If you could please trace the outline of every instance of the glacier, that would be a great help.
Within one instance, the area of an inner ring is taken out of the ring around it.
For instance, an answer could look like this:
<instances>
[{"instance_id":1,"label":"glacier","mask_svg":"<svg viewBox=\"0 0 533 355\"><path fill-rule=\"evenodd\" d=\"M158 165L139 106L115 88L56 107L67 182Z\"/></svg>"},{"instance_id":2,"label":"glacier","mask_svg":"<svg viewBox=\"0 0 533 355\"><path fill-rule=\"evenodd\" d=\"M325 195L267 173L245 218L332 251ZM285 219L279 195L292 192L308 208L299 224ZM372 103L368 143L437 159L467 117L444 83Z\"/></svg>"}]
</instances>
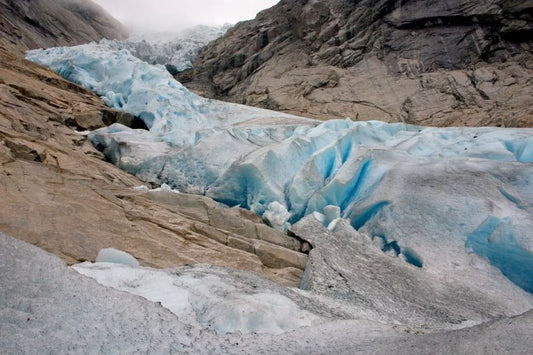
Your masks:
<instances>
[{"instance_id":1,"label":"glacier","mask_svg":"<svg viewBox=\"0 0 533 355\"><path fill-rule=\"evenodd\" d=\"M162 65L150 65L135 57L127 50L116 50L108 41L68 48L54 48L28 51L28 59L51 68L66 78L99 94L109 106L135 114L145 122L150 130L136 130L117 124L89 133L90 140L113 163L147 182L157 185L166 184L182 192L204 194L229 206L240 206L256 212L278 229L287 230L307 216L313 216L332 232L343 221L362 234L385 255L441 279L495 292L493 266L525 291L533 291L533 129L483 128L439 128L415 126L401 123L355 122L349 119L322 122L275 112L201 98L177 83Z\"/></svg>"},{"instance_id":2,"label":"glacier","mask_svg":"<svg viewBox=\"0 0 533 355\"><path fill-rule=\"evenodd\" d=\"M229 23L221 26L206 26L200 25L192 27L176 33L168 32L160 32L156 33L146 32L134 32L125 40L113 40L107 41L109 46L116 50L127 49L134 56L150 64L163 64L172 75L182 71L192 68L192 63L199 53L201 49L211 41L223 35L231 26Z\"/></svg>"}]
</instances>

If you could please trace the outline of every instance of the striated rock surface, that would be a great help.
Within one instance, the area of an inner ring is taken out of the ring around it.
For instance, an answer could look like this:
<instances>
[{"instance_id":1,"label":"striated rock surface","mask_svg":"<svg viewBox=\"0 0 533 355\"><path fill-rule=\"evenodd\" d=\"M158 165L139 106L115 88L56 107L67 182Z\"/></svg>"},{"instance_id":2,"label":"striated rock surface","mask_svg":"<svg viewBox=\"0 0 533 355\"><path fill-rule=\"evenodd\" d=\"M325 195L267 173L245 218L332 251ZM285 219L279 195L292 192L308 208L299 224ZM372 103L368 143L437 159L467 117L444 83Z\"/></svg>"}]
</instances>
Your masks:
<instances>
[{"instance_id":1,"label":"striated rock surface","mask_svg":"<svg viewBox=\"0 0 533 355\"><path fill-rule=\"evenodd\" d=\"M21 58L9 44L2 44L0 50L0 202L0 231L29 242L57 255L69 263L95 259L100 249L111 247L131 253L143 265L155 267L174 267L185 264L206 263L251 271L286 285L298 285L306 263L305 244L269 228L257 217L241 210L222 208L208 198L165 192L142 192L132 188L142 184L139 180L104 161L104 157L88 141L86 135L79 132L117 122L135 126L139 124L136 117L109 109L94 94L63 79L59 75Z\"/></svg>"},{"instance_id":2,"label":"striated rock surface","mask_svg":"<svg viewBox=\"0 0 533 355\"><path fill-rule=\"evenodd\" d=\"M393 0L339 0L329 1L303 0L283 0L275 6L260 13L255 20L239 23L222 37L207 46L194 63L194 70L180 74L176 77L191 89L211 97L322 119L349 117L356 120L376 119L437 126L465 125L470 126L508 126L521 127L533 125L533 111L530 106L531 80L533 76L532 31L533 2L493 0L486 2L473 1Z\"/></svg>"},{"instance_id":3,"label":"striated rock surface","mask_svg":"<svg viewBox=\"0 0 533 355\"><path fill-rule=\"evenodd\" d=\"M127 31L123 25L106 12L100 6L89 0L0 0L0 38L6 39L12 43L24 48L38 48L81 44L106 38L126 39Z\"/></svg>"}]
</instances>

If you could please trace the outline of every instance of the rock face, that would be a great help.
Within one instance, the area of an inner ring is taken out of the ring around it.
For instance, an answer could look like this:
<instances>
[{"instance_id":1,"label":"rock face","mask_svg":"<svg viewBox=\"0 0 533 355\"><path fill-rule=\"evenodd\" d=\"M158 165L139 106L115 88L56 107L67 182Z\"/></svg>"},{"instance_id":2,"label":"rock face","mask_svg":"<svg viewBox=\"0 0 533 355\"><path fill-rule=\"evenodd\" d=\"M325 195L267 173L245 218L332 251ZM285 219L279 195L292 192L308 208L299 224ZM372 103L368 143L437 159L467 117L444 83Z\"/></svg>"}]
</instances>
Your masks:
<instances>
[{"instance_id":1,"label":"rock face","mask_svg":"<svg viewBox=\"0 0 533 355\"><path fill-rule=\"evenodd\" d=\"M127 31L119 22L103 10L100 6L89 0L0 0L0 37L6 39L15 44L24 48L35 48L81 44L106 38L126 39Z\"/></svg>"},{"instance_id":2,"label":"rock face","mask_svg":"<svg viewBox=\"0 0 533 355\"><path fill-rule=\"evenodd\" d=\"M26 60L14 53L19 49L0 42L0 202L0 231L29 242L57 255L69 263L95 259L100 249L111 247L131 253L143 265L155 267L174 267L185 264L204 263L251 271L286 285L298 285L306 263L305 246L299 241L267 227L258 217L236 209L221 208L211 200L198 196L177 195L173 192L140 192L132 188L142 184L139 180L104 161L103 155L94 148L80 131L97 128L117 121L134 126L139 122L132 115L122 114L106 107L96 95L63 79L58 75Z\"/></svg>"},{"instance_id":3,"label":"rock face","mask_svg":"<svg viewBox=\"0 0 533 355\"><path fill-rule=\"evenodd\" d=\"M533 21L533 1L514 1L492 0L487 2L454 0L445 2L430 0L347 0L319 1L283 0L277 5L260 13L255 20L239 23L224 36L208 45L196 60L193 71L180 74L177 78L190 88L207 96L323 119L348 117L358 120L376 119L439 126L460 125L533 126L533 111L529 105L533 70L532 41Z\"/></svg>"}]
</instances>

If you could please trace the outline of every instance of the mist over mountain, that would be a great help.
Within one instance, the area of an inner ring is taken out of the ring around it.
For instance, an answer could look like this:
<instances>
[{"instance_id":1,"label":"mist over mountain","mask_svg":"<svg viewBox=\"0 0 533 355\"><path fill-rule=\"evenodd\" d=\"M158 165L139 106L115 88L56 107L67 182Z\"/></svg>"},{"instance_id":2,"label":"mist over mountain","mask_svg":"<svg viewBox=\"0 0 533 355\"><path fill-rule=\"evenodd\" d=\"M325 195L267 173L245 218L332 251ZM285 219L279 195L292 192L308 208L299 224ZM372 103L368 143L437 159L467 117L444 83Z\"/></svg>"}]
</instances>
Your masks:
<instances>
[{"instance_id":1,"label":"mist over mountain","mask_svg":"<svg viewBox=\"0 0 533 355\"><path fill-rule=\"evenodd\" d=\"M165 65L171 74L176 74L185 70L192 68L192 63L198 55L201 49L211 41L223 35L232 25L228 24L221 26L197 26L184 30L176 32L134 32L129 36L127 40L116 40L110 43L115 50L124 49L128 50L135 56L150 64L158 64Z\"/></svg>"}]
</instances>

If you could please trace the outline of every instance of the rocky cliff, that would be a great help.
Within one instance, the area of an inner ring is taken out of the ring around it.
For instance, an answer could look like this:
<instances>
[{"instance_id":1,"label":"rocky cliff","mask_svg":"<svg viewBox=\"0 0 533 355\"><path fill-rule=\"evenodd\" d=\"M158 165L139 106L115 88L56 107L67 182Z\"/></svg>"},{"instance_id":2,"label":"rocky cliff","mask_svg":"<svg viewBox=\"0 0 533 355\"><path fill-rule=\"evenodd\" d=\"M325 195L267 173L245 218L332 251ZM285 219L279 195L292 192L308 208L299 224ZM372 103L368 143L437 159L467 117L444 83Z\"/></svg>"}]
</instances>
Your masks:
<instances>
[{"instance_id":1,"label":"rocky cliff","mask_svg":"<svg viewBox=\"0 0 533 355\"><path fill-rule=\"evenodd\" d=\"M464 125L533 126L533 111L530 106L531 82L533 75L532 37L533 29L533 1L503 0L478 1L472 0L437 1L433 0L337 0L329 1L303 0L282 0L275 6L260 13L255 20L239 23L224 36L206 47L195 62L195 70L178 74L178 79L190 88L207 96L324 119L346 117L361 120L375 119L441 126Z\"/></svg>"},{"instance_id":2,"label":"rocky cliff","mask_svg":"<svg viewBox=\"0 0 533 355\"><path fill-rule=\"evenodd\" d=\"M98 40L102 38L113 38L124 39L127 34L126 29L115 19L96 4L89 0L0 0L0 38L5 38L14 44L24 48L36 48L58 46L70 46Z\"/></svg>"}]
</instances>

